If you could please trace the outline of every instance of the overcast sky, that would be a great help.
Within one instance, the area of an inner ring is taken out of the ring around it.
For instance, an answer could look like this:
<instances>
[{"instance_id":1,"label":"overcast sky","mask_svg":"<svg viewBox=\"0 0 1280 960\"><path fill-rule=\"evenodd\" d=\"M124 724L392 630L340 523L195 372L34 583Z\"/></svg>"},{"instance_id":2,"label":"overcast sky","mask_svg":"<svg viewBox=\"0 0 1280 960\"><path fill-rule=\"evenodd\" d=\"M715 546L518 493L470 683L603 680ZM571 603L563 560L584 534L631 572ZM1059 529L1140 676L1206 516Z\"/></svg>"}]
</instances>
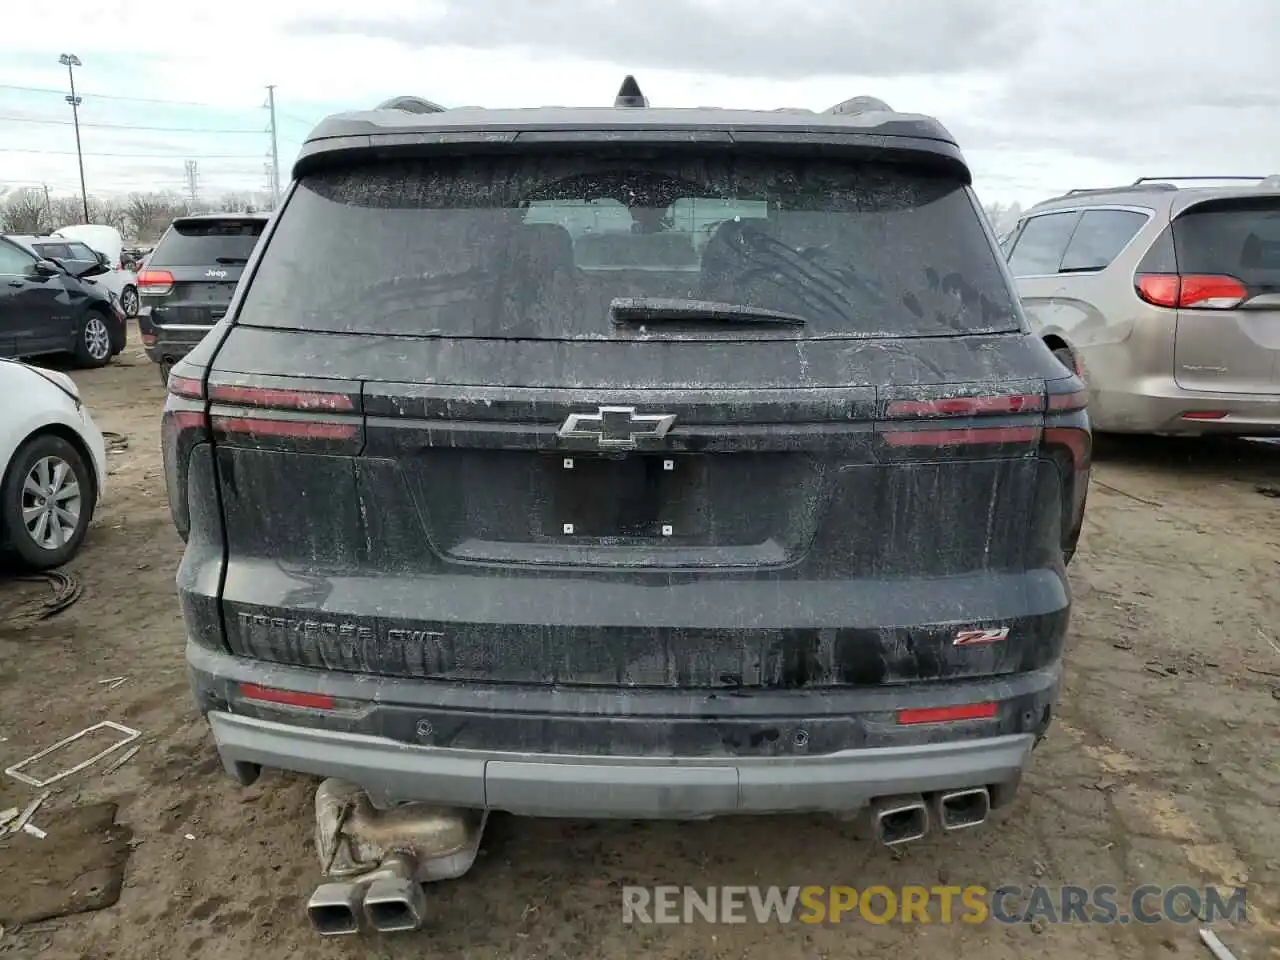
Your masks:
<instances>
[{"instance_id":1,"label":"overcast sky","mask_svg":"<svg viewBox=\"0 0 1280 960\"><path fill-rule=\"evenodd\" d=\"M276 83L282 178L312 123L330 111L369 106L390 95L412 93L450 105L608 104L625 72L634 72L654 105L823 108L858 93L873 94L901 110L934 114L950 127L970 160L982 200L1029 203L1071 187L1130 180L1139 175L1266 174L1280 170L1280 5L1274 0L1078 0L1070 4L1017 0L472 0L221 0L215 3L63 0L54 26L39 4L7 3L0 34L0 188L47 183L56 193L77 191L75 144L59 53L74 52L84 63L76 72L89 193L184 188L184 160L197 160L202 194L262 187L269 148L264 85Z\"/></svg>"}]
</instances>

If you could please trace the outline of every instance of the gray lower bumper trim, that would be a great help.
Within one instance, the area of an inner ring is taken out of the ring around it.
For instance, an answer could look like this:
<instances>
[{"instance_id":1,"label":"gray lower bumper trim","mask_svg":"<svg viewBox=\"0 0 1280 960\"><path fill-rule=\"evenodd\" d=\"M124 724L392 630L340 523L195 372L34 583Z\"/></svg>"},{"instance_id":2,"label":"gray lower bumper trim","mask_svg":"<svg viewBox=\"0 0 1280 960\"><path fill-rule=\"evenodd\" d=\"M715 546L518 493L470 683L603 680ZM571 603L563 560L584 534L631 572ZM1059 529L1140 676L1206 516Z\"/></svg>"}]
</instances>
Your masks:
<instances>
[{"instance_id":1,"label":"gray lower bumper trim","mask_svg":"<svg viewBox=\"0 0 1280 960\"><path fill-rule=\"evenodd\" d=\"M1034 743L1030 734L954 742L860 750L803 759L747 758L636 758L505 754L415 746L377 737L313 729L215 711L208 716L224 764L246 763L346 780L362 786L378 806L413 800L468 807L496 809L527 816L640 819L709 817L722 814L857 810L875 797L1016 781Z\"/></svg>"}]
</instances>

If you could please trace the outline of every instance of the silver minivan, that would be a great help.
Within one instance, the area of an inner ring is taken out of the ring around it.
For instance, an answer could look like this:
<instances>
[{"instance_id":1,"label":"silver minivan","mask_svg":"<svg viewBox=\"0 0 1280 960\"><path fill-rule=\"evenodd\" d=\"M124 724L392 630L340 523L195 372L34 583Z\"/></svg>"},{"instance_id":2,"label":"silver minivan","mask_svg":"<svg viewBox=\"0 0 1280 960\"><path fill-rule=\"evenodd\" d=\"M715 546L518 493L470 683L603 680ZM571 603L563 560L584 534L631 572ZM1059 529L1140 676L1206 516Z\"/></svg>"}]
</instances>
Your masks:
<instances>
[{"instance_id":1,"label":"silver minivan","mask_svg":"<svg viewBox=\"0 0 1280 960\"><path fill-rule=\"evenodd\" d=\"M1212 179L1234 183L1210 186L1197 179L1183 182L1145 178L1125 187L1073 191L1030 208L1002 244L1024 308L1034 328L1060 359L1086 380L1090 395L1090 414L1095 430L1127 433L1280 435L1280 177Z\"/></svg>"}]
</instances>

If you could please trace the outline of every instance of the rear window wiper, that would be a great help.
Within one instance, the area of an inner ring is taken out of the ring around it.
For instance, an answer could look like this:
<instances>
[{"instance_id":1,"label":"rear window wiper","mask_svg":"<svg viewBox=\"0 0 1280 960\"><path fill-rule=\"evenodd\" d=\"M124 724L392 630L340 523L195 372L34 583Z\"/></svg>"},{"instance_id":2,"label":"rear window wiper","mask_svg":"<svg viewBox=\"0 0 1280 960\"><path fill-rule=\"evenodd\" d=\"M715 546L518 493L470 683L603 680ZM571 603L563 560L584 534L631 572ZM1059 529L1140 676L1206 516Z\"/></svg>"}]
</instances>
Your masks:
<instances>
[{"instance_id":1,"label":"rear window wiper","mask_svg":"<svg viewBox=\"0 0 1280 960\"><path fill-rule=\"evenodd\" d=\"M708 321L730 323L806 325L807 319L796 314L728 302L667 298L638 297L634 298L614 298L610 304L610 316L613 323L618 326L639 322L653 322Z\"/></svg>"},{"instance_id":2,"label":"rear window wiper","mask_svg":"<svg viewBox=\"0 0 1280 960\"><path fill-rule=\"evenodd\" d=\"M234 257L220 256L215 258L215 262L219 264L233 265L240 264L245 264L249 261L247 257Z\"/></svg>"}]
</instances>

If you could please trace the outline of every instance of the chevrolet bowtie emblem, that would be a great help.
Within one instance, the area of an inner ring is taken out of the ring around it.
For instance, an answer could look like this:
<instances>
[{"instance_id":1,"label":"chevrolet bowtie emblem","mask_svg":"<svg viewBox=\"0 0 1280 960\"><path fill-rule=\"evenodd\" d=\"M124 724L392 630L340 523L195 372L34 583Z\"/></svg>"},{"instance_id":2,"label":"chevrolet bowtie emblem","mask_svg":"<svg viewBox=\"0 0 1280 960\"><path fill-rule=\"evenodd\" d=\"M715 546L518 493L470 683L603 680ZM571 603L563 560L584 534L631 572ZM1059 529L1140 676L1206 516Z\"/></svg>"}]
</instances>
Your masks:
<instances>
[{"instance_id":1,"label":"chevrolet bowtie emblem","mask_svg":"<svg viewBox=\"0 0 1280 960\"><path fill-rule=\"evenodd\" d=\"M673 426L677 416L670 414L637 414L635 407L613 406L602 406L594 413L576 413L568 416L558 430L558 436L565 438L595 439L601 448L630 448L635 446L638 439L659 439L665 436Z\"/></svg>"}]
</instances>

